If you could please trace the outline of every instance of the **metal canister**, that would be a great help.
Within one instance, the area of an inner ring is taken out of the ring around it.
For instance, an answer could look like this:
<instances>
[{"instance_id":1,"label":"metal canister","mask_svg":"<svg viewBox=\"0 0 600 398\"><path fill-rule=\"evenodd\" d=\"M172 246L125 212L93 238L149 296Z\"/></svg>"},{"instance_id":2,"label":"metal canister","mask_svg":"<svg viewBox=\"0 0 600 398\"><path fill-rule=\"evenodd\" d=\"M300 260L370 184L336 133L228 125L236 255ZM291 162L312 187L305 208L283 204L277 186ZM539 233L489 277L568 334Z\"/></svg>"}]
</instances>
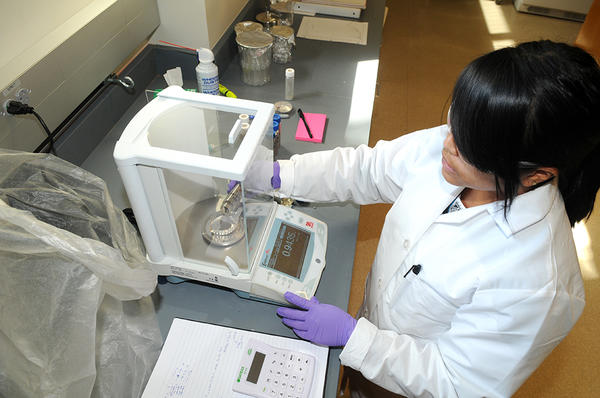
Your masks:
<instances>
[{"instance_id":1,"label":"metal canister","mask_svg":"<svg viewBox=\"0 0 600 398\"><path fill-rule=\"evenodd\" d=\"M262 31L263 27L260 23L252 21L241 21L234 26L234 30L236 34L236 36L240 34L241 32L250 31Z\"/></svg>"},{"instance_id":2,"label":"metal canister","mask_svg":"<svg viewBox=\"0 0 600 398\"><path fill-rule=\"evenodd\" d=\"M260 86L270 82L270 73L273 41L273 37L269 34L261 31L247 31L239 34L236 39L240 56L240 61L242 72L241 80L245 83L252 86Z\"/></svg>"},{"instance_id":3,"label":"metal canister","mask_svg":"<svg viewBox=\"0 0 600 398\"><path fill-rule=\"evenodd\" d=\"M273 27L270 32L274 39L273 48L273 62L283 64L290 62L292 57L292 48L295 43L294 29L289 26L278 25Z\"/></svg>"},{"instance_id":4,"label":"metal canister","mask_svg":"<svg viewBox=\"0 0 600 398\"><path fill-rule=\"evenodd\" d=\"M270 31L270 29L274 26L278 25L279 22L276 15L270 11L266 11L256 15L256 20L262 24L264 28L265 31Z\"/></svg>"}]
</instances>

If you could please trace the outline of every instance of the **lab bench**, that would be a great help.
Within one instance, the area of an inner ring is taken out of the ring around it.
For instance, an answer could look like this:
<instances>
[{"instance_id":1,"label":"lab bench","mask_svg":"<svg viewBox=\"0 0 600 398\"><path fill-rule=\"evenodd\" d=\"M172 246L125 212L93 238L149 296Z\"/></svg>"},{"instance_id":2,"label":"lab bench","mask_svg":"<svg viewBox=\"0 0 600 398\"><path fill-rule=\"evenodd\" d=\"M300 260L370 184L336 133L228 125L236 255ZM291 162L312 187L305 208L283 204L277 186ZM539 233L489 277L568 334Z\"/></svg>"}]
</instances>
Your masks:
<instances>
[{"instance_id":1,"label":"lab bench","mask_svg":"<svg viewBox=\"0 0 600 398\"><path fill-rule=\"evenodd\" d=\"M271 83L256 88L242 83L238 56L232 53L228 63L223 55L216 54L221 83L241 98L273 103L284 99L285 68L295 68L295 95L292 101L294 108L289 119L282 119L281 144L278 157L284 160L293 154L332 149L338 146L355 146L368 143L383 22L385 0L369 0L367 9L362 12L360 22L369 22L368 41L367 46L296 38L292 62L284 65L271 64ZM153 297L161 333L166 338L172 321L176 317L283 336L296 337L291 329L285 326L277 315L275 305L241 298L229 289L192 281L172 285L161 278ZM124 73L134 75L142 73L153 75L143 87L137 85L135 97L103 138L81 163L81 167L104 179L114 203L119 208L130 207L112 155L115 144L129 121L147 102L145 90L157 90L165 88L166 84L162 77L166 70L183 62L184 88L196 88L190 54L181 55L181 50L154 47L138 57ZM336 204L310 204L300 207L301 211L328 224L328 243L325 268L316 295L319 301L347 309L354 258L359 212L359 206L348 203ZM310 113L326 113L327 121L323 142L319 144L294 140L298 117L296 112L298 108ZM332 397L336 395L340 366L339 358L340 348L330 348L324 397ZM231 28L220 44L224 54L231 48ZM108 109L123 106L119 99L109 100ZM296 14L294 25L297 30L302 17ZM91 115L87 118L102 119L102 115ZM68 151L68 145L62 144L63 150ZM116 87L113 95L121 95Z\"/></svg>"}]
</instances>

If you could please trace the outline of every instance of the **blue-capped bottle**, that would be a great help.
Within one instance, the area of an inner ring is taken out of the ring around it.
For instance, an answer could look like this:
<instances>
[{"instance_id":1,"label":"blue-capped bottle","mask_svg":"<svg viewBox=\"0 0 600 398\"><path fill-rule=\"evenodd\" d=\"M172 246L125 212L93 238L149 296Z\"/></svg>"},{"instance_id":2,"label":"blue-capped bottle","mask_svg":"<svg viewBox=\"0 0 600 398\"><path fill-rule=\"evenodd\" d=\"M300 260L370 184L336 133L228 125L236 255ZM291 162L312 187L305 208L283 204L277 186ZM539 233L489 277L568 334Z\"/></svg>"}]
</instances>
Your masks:
<instances>
[{"instance_id":1,"label":"blue-capped bottle","mask_svg":"<svg viewBox=\"0 0 600 398\"><path fill-rule=\"evenodd\" d=\"M280 115L276 114L275 114L273 118L273 152L274 160L278 159L277 158L280 145L280 127L281 119Z\"/></svg>"}]
</instances>

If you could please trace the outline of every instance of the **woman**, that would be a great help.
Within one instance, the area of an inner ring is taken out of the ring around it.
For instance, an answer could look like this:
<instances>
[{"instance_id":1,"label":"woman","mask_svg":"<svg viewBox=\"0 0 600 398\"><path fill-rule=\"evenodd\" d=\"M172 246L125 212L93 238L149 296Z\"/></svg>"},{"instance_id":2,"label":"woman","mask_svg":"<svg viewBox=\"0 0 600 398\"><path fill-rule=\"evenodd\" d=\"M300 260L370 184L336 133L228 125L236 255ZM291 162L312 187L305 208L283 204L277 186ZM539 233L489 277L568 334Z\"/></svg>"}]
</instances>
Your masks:
<instances>
[{"instance_id":1,"label":"woman","mask_svg":"<svg viewBox=\"0 0 600 398\"><path fill-rule=\"evenodd\" d=\"M286 299L300 309L286 308L277 309L284 323L293 328L298 336L319 344L344 347L340 357L342 364L361 372L364 377L387 390L403 395L444 397L511 396L571 329L584 308L584 291L571 231L572 224L590 215L600 183L600 71L594 59L582 50L565 44L541 41L498 50L480 57L466 67L455 86L447 125L412 133L388 142L379 141L375 147L345 148L294 156L289 161L280 161L281 194L309 201L353 201L360 204L385 202L394 203L387 216L367 284L364 302L357 320L339 308L286 293ZM315 170L331 170L328 174L311 172Z\"/></svg>"}]
</instances>

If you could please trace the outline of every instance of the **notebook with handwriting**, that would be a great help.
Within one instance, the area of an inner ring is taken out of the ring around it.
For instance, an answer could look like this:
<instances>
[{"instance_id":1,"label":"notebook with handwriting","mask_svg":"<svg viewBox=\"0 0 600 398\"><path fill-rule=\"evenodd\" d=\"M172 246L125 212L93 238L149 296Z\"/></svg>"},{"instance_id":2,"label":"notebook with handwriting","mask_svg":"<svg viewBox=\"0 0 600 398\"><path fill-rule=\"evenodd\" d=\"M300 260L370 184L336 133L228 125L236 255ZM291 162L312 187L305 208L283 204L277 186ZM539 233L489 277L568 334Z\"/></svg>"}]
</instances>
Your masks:
<instances>
[{"instance_id":1,"label":"notebook with handwriting","mask_svg":"<svg viewBox=\"0 0 600 398\"><path fill-rule=\"evenodd\" d=\"M176 318L173 322L157 363L143 393L142 398L165 397L230 397L239 398L248 396L232 390L246 343L251 338L263 341L269 345L310 354L315 357L315 369L311 389L311 396L322 396L324 387L328 356L328 347L318 346L306 341L221 326Z\"/></svg>"}]
</instances>

